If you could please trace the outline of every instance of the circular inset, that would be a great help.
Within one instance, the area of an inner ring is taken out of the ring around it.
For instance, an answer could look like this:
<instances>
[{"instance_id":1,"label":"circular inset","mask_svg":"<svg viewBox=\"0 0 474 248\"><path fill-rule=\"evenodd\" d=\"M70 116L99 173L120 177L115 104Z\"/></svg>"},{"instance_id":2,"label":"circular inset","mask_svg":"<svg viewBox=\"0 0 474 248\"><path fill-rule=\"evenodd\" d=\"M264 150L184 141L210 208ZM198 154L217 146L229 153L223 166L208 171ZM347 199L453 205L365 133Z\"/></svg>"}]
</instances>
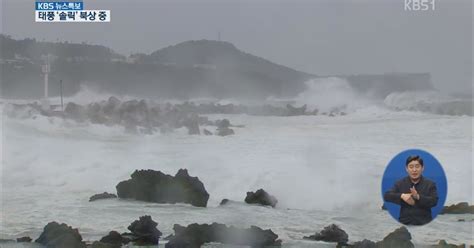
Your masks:
<instances>
[{"instance_id":1,"label":"circular inset","mask_svg":"<svg viewBox=\"0 0 474 248\"><path fill-rule=\"evenodd\" d=\"M393 218L405 225L423 225L428 223L436 217L443 207L447 196L447 179L441 164L429 153L425 151L417 149L411 149L402 152L395 156L386 167L382 181L382 196L384 200L384 205Z\"/></svg>"}]
</instances>

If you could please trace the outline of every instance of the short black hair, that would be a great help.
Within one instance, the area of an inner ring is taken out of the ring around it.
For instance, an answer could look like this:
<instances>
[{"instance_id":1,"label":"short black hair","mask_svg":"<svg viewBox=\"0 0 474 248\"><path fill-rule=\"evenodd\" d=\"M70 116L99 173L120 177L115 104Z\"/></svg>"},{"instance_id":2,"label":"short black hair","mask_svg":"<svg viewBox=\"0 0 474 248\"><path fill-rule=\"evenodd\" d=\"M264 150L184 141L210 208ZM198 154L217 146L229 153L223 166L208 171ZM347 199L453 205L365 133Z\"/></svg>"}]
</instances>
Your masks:
<instances>
[{"instance_id":1,"label":"short black hair","mask_svg":"<svg viewBox=\"0 0 474 248\"><path fill-rule=\"evenodd\" d=\"M424 166L423 161L423 159L418 155L412 155L408 157L406 161L406 165L407 167L409 163L416 160L417 161L419 162L421 166Z\"/></svg>"}]
</instances>

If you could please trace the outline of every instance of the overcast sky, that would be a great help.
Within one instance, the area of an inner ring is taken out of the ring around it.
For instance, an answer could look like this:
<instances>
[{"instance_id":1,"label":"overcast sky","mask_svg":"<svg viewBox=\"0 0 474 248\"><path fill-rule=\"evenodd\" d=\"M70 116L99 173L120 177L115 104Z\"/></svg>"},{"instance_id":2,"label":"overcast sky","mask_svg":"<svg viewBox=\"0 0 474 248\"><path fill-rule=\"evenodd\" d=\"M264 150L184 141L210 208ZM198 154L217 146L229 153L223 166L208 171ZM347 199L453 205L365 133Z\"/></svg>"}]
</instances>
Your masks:
<instances>
[{"instance_id":1,"label":"overcast sky","mask_svg":"<svg viewBox=\"0 0 474 248\"><path fill-rule=\"evenodd\" d=\"M222 40L231 42L241 50L299 70L320 75L398 72L431 72L434 85L440 90L454 92L472 92L472 10L472 0L435 0L435 11L404 11L404 0L377 0L367 1L359 0L345 1L341 0L311 1L292 0L276 1L265 0L243 1L217 0L211 1L185 0L84 0L85 9L111 9L111 23L34 23L34 0L1 0L2 32L15 38L34 38L38 40L80 42L105 45L125 55L135 52L149 53L161 48L187 40L216 39L220 30Z\"/></svg>"}]
</instances>

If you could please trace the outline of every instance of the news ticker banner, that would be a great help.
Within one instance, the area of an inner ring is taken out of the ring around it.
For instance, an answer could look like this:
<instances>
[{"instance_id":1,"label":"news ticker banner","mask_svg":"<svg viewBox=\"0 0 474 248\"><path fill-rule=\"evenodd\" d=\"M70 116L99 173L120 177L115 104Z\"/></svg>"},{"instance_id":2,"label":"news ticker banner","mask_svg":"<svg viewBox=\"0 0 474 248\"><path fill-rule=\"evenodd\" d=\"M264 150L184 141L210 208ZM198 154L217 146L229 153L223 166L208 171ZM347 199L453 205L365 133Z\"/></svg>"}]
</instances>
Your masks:
<instances>
[{"instance_id":1,"label":"news ticker banner","mask_svg":"<svg viewBox=\"0 0 474 248\"><path fill-rule=\"evenodd\" d=\"M79 1L74 1L35 1L35 22L110 22L110 10L84 10L84 1Z\"/></svg>"}]
</instances>

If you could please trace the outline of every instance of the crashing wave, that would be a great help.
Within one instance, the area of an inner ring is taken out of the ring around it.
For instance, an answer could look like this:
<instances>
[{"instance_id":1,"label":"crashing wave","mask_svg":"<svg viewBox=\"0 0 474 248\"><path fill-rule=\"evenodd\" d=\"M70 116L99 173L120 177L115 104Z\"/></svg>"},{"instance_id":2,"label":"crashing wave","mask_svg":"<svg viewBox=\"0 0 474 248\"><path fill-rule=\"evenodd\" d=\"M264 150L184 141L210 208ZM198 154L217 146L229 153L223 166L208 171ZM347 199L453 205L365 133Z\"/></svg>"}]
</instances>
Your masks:
<instances>
[{"instance_id":1,"label":"crashing wave","mask_svg":"<svg viewBox=\"0 0 474 248\"><path fill-rule=\"evenodd\" d=\"M472 98L456 98L448 95L444 95L436 91L414 91L410 92L396 92L392 93L385 98L384 104L390 108L396 110L408 110L413 111L426 112L435 114L460 116L463 115L473 116L473 103Z\"/></svg>"}]
</instances>

